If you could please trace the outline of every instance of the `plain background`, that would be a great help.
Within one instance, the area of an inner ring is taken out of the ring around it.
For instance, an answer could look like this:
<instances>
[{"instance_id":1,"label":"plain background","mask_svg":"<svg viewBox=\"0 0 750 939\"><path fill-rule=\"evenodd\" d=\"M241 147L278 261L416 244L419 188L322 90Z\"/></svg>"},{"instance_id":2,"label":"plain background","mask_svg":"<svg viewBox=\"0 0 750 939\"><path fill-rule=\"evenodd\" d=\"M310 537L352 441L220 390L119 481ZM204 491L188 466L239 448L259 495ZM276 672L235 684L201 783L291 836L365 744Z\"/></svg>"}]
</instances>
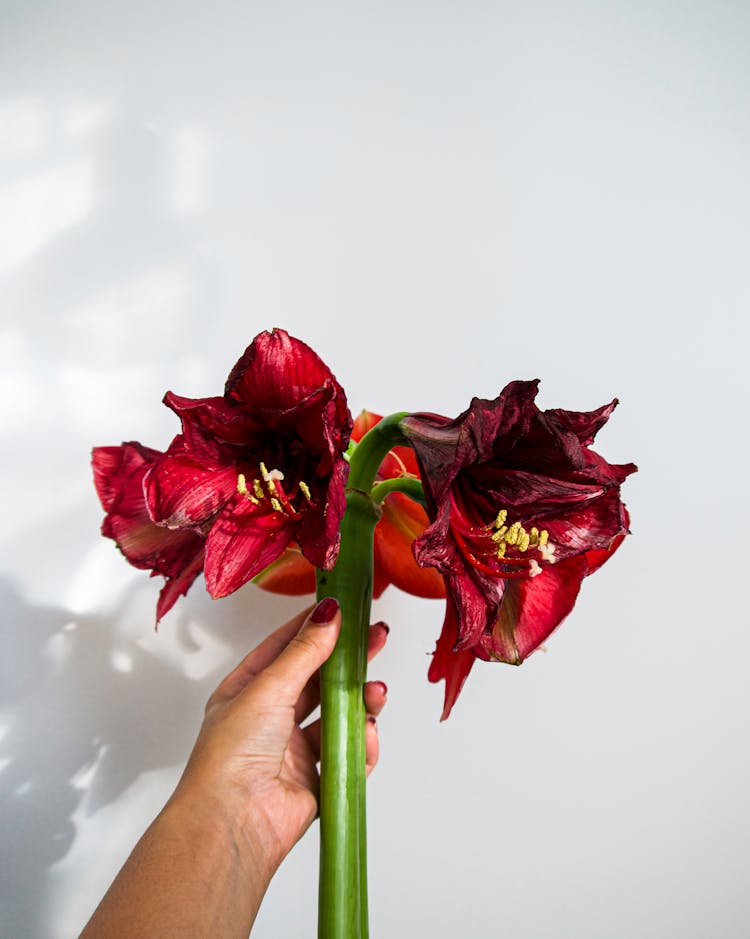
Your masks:
<instances>
[{"instance_id":1,"label":"plain background","mask_svg":"<svg viewBox=\"0 0 750 939\"><path fill-rule=\"evenodd\" d=\"M636 461L642 469L623 488L635 532L615 559L586 583L570 620L521 668L479 664L447 724L439 723L443 687L428 685L425 674L441 621L441 604L388 591L374 611L392 624L389 647L371 672L390 686L389 705L380 722L383 758L369 788L371 920L373 937L588 939L744 937L750 933L748 785L747 418L750 5L730 1L332 3L24 2L0 6L0 306L2 719L0 801L3 936L60 939L75 935L180 773L209 691L246 650L300 605L250 588L214 603L198 584L153 633L157 583L128 567L97 531L101 518L88 467L90 446L134 439L163 448L176 430L176 420L159 402L166 388L191 397L218 393L230 368L257 331L281 325L316 348L346 387L352 409L461 411L472 395L494 396L509 379L541 377L541 406L591 409L618 395L622 402L597 444L610 461ZM317 833L314 828L289 858L270 890L255 929L257 938L315 936Z\"/></svg>"}]
</instances>

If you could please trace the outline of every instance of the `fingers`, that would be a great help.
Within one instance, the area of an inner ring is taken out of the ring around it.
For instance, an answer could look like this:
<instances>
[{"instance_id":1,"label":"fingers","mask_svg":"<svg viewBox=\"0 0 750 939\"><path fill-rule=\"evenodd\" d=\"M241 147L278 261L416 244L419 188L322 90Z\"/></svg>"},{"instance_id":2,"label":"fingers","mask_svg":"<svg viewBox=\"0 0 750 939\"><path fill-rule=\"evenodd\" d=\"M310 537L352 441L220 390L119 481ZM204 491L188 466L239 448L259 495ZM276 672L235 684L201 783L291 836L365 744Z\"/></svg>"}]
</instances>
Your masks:
<instances>
[{"instance_id":1,"label":"fingers","mask_svg":"<svg viewBox=\"0 0 750 939\"><path fill-rule=\"evenodd\" d=\"M386 623L379 621L370 627L368 642L368 661L370 661L382 650L386 643L390 629Z\"/></svg>"},{"instance_id":2,"label":"fingers","mask_svg":"<svg viewBox=\"0 0 750 939\"><path fill-rule=\"evenodd\" d=\"M375 717L381 713L387 701L387 687L383 681L370 681L365 684L363 691L363 696L367 713L367 722L365 730L366 768L368 775L377 763L379 752L379 742ZM306 726L302 731L317 761L320 759L321 723L319 719Z\"/></svg>"},{"instance_id":3,"label":"fingers","mask_svg":"<svg viewBox=\"0 0 750 939\"><path fill-rule=\"evenodd\" d=\"M304 621L301 629L289 641L285 648L263 671L247 690L256 695L272 695L276 705L294 707L309 680L331 654L337 639L341 622L339 605L333 597L321 600Z\"/></svg>"},{"instance_id":4,"label":"fingers","mask_svg":"<svg viewBox=\"0 0 750 939\"><path fill-rule=\"evenodd\" d=\"M368 714L377 717L381 712L387 700L387 687L383 681L370 681L365 684L363 691L363 696L366 710Z\"/></svg>"},{"instance_id":5,"label":"fingers","mask_svg":"<svg viewBox=\"0 0 750 939\"><path fill-rule=\"evenodd\" d=\"M280 627L247 655L222 681L211 696L207 705L207 711L215 704L229 701L236 697L249 683L255 677L277 659L295 637L297 637L306 619L311 615L315 608L306 608ZM295 719L299 722L305 719L319 704L319 677L316 669L306 684L299 697L295 710ZM389 633L389 627L382 621L374 624L370 627L368 641L368 661L372 660L384 647ZM368 712L379 713L374 709L376 705L373 697L373 707L366 701Z\"/></svg>"}]
</instances>

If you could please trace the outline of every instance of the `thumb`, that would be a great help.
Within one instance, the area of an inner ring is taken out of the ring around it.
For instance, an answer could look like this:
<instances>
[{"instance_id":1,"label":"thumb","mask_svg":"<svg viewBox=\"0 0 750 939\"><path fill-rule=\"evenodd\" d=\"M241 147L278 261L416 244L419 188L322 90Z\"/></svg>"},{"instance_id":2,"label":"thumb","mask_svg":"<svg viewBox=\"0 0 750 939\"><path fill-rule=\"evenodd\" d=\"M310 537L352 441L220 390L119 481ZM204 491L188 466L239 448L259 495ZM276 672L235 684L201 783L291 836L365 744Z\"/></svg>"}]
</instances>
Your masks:
<instances>
[{"instance_id":1,"label":"thumb","mask_svg":"<svg viewBox=\"0 0 750 939\"><path fill-rule=\"evenodd\" d=\"M286 647L270 665L265 669L254 683L257 692L259 683L265 685L268 690L273 687L277 703L286 706L294 706L310 678L328 658L334 649L341 625L340 607L337 600L329 597L320 601L307 617L298 633L291 639Z\"/></svg>"}]
</instances>

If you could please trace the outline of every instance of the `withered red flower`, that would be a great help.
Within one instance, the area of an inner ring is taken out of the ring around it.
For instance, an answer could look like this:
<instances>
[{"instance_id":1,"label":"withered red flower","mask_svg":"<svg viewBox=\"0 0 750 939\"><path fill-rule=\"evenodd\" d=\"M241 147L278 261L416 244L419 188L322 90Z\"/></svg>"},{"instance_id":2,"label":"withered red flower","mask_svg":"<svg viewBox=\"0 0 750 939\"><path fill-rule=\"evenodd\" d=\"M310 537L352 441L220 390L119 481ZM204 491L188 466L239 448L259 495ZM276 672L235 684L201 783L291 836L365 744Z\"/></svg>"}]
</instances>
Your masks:
<instances>
[{"instance_id":1,"label":"withered red flower","mask_svg":"<svg viewBox=\"0 0 750 939\"><path fill-rule=\"evenodd\" d=\"M423 507L402 493L394 492L386 496L382 503L382 515L375 528L374 549L373 597L378 598L390 583L413 595L431 598L441 598L446 595L442 577L433 568L417 566L411 544L428 526L429 520ZM296 545L291 544L276 561L255 578L255 582L264 589L280 594L297 595L315 592L315 571ZM410 447L396 446L386 455L378 471L376 482L403 477L419 479L419 471L414 453ZM358 443L365 434L381 420L381 415L364 410L355 419L351 439Z\"/></svg>"},{"instance_id":2,"label":"withered red flower","mask_svg":"<svg viewBox=\"0 0 750 939\"><path fill-rule=\"evenodd\" d=\"M345 509L344 488L349 469L344 457L353 425L343 390L321 359L307 345L278 329L258 335L231 371L222 396L190 399L168 392L163 401L181 418L182 431L163 454L132 444L94 450L94 468L104 480L102 466L127 448L137 448L146 464L126 485L124 468L107 470L108 485L96 483L107 515L104 534L114 537L130 561L159 573L165 572L136 550L125 548L137 524L151 523L151 529L201 545L206 586L214 598L233 592L277 559L293 540L310 563L325 570L334 566L339 547L339 525ZM109 493L127 492L131 509L114 517Z\"/></svg>"},{"instance_id":3,"label":"withered red flower","mask_svg":"<svg viewBox=\"0 0 750 939\"><path fill-rule=\"evenodd\" d=\"M469 408L454 420L439 415L417 414L406 417L400 425L415 451L419 463L431 525L414 543L415 556L420 564L438 570L445 580L448 598L443 628L429 671L430 681L446 680L443 720L447 717L476 658L519 664L551 634L573 607L583 578L607 561L628 531L628 516L619 494L620 485L636 468L633 464L612 465L589 448L597 431L606 423L617 401L589 413L555 409L541 412L535 403L537 381L510 383L494 401L473 399Z\"/></svg>"}]
</instances>

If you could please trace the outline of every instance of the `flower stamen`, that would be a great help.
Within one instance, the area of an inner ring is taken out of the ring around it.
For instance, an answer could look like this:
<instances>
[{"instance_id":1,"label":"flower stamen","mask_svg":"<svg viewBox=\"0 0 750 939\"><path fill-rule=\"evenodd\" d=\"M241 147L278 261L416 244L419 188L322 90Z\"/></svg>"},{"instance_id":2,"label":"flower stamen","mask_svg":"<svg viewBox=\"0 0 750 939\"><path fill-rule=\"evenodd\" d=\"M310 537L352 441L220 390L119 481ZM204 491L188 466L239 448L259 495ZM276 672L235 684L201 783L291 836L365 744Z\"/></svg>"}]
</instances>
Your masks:
<instances>
[{"instance_id":1,"label":"flower stamen","mask_svg":"<svg viewBox=\"0 0 750 939\"><path fill-rule=\"evenodd\" d=\"M255 505L260 505L259 501L247 488L245 475L241 473L238 475L237 492L242 495Z\"/></svg>"},{"instance_id":2,"label":"flower stamen","mask_svg":"<svg viewBox=\"0 0 750 939\"><path fill-rule=\"evenodd\" d=\"M255 506L269 505L273 511L285 514L294 520L301 517L301 510L296 509L292 501L301 493L308 504L313 506L313 498L309 486L301 479L297 484L297 492L291 498L287 496L282 485L282 481L285 477L283 472L277 469L268 470L264 462L259 462L261 477L252 479L252 490L248 488L247 477L242 473L238 473L237 491Z\"/></svg>"}]
</instances>

